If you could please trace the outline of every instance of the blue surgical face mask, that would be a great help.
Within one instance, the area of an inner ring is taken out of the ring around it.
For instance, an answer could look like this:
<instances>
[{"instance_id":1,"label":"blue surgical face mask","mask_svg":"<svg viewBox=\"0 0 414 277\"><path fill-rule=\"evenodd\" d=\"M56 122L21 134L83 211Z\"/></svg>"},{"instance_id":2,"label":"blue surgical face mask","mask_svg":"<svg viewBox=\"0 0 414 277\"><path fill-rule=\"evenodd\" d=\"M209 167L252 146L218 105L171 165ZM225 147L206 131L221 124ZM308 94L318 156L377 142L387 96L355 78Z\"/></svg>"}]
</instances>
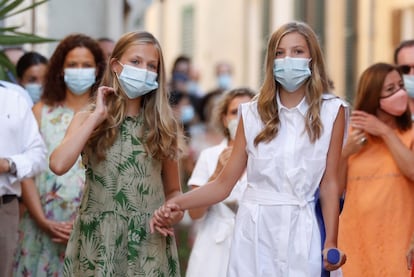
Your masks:
<instances>
[{"instance_id":1,"label":"blue surgical face mask","mask_svg":"<svg viewBox=\"0 0 414 277\"><path fill-rule=\"evenodd\" d=\"M227 90L231 88L232 83L232 79L230 74L224 73L225 74L220 74L217 78L218 87L222 89Z\"/></svg>"},{"instance_id":2,"label":"blue surgical face mask","mask_svg":"<svg viewBox=\"0 0 414 277\"><path fill-rule=\"evenodd\" d=\"M192 80L188 82L187 87L188 93L191 95L198 95L202 92L201 91L199 84L195 81Z\"/></svg>"},{"instance_id":3,"label":"blue surgical face mask","mask_svg":"<svg viewBox=\"0 0 414 277\"><path fill-rule=\"evenodd\" d=\"M24 86L24 87L28 93L31 98L33 102L33 103L37 103L40 99L42 92L42 85L37 83L29 83L25 85Z\"/></svg>"},{"instance_id":4,"label":"blue surgical face mask","mask_svg":"<svg viewBox=\"0 0 414 277\"><path fill-rule=\"evenodd\" d=\"M172 77L173 81L175 82L179 81L177 82L188 82L189 80L189 76L187 74L180 72L173 72Z\"/></svg>"},{"instance_id":5,"label":"blue surgical face mask","mask_svg":"<svg viewBox=\"0 0 414 277\"><path fill-rule=\"evenodd\" d=\"M181 110L180 119L183 124L187 124L191 122L195 115L195 112L193 106L189 105L184 105L183 107L182 105L180 112Z\"/></svg>"},{"instance_id":6,"label":"blue surgical face mask","mask_svg":"<svg viewBox=\"0 0 414 277\"><path fill-rule=\"evenodd\" d=\"M275 59L274 62L273 72L275 80L286 90L289 92L294 92L311 76L311 72L309 67L309 63L311 59L303 58L292 58L288 56L281 59Z\"/></svg>"},{"instance_id":7,"label":"blue surgical face mask","mask_svg":"<svg viewBox=\"0 0 414 277\"><path fill-rule=\"evenodd\" d=\"M64 68L64 80L69 89L75 94L81 95L88 91L96 81L96 68Z\"/></svg>"},{"instance_id":8,"label":"blue surgical face mask","mask_svg":"<svg viewBox=\"0 0 414 277\"><path fill-rule=\"evenodd\" d=\"M137 98L146 94L149 92L154 90L158 88L158 84L156 80L158 74L147 70L128 65L124 65L119 62L123 67L123 69L118 77L118 79L124 91L128 98L133 99Z\"/></svg>"},{"instance_id":9,"label":"blue surgical face mask","mask_svg":"<svg viewBox=\"0 0 414 277\"><path fill-rule=\"evenodd\" d=\"M403 77L404 83L405 90L406 88L407 93L410 98L414 99L414 75L405 75L404 73Z\"/></svg>"}]
</instances>

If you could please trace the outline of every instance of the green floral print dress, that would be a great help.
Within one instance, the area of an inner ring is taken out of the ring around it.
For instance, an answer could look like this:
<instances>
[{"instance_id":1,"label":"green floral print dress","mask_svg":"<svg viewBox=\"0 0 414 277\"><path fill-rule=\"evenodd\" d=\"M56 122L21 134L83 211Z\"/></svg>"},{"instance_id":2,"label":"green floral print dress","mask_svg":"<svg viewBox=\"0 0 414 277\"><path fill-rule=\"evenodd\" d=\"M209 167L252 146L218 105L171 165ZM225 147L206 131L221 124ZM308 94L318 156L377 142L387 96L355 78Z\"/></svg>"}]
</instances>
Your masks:
<instances>
[{"instance_id":1,"label":"green floral print dress","mask_svg":"<svg viewBox=\"0 0 414 277\"><path fill-rule=\"evenodd\" d=\"M143 145L143 116L126 117L121 125L115 144L106 152L106 160L97 163L89 157L84 156L84 162L87 168L85 190L81 205L67 249L64 264L64 276L106 276L143 276L148 277L179 276L179 265L175 239L169 236L165 237L157 233L151 234L149 228L149 221L155 209L164 203L164 192L161 174L161 162L148 156Z\"/></svg>"},{"instance_id":2,"label":"green floral print dress","mask_svg":"<svg viewBox=\"0 0 414 277\"><path fill-rule=\"evenodd\" d=\"M13 276L62 276L63 270L63 263L66 245L53 242L50 236L39 228L39 227L26 210L19 224L19 240L17 249L15 255L14 272ZM49 168L36 177L35 181L39 192L40 199L44 214L48 219L56 221L74 221L80 204L85 180L85 172L80 156L74 166L65 174L61 176L55 175ZM48 150L49 156L63 138L67 128L72 119L74 114L73 110L63 106L50 106L44 105L42 108L40 130Z\"/></svg>"}]
</instances>

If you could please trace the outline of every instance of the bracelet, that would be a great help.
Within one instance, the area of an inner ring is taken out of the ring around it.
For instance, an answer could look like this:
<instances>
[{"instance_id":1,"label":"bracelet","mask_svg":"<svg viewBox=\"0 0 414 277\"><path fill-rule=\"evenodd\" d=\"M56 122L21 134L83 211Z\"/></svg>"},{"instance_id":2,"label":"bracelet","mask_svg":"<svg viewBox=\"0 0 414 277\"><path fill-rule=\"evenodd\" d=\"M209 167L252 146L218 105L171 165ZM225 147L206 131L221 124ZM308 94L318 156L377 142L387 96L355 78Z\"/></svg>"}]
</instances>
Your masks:
<instances>
[{"instance_id":1,"label":"bracelet","mask_svg":"<svg viewBox=\"0 0 414 277\"><path fill-rule=\"evenodd\" d=\"M7 160L9 164L9 173L12 175L16 176L17 174L17 170L15 162L10 158L5 158L5 160Z\"/></svg>"}]
</instances>

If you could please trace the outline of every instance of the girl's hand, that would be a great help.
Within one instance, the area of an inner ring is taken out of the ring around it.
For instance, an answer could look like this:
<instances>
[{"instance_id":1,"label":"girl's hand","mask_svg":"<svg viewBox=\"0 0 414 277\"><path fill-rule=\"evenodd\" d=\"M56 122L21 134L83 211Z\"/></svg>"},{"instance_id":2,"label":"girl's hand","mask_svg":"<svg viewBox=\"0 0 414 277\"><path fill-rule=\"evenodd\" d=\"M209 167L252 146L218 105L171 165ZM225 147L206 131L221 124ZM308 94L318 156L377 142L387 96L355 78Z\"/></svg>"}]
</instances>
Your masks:
<instances>
[{"instance_id":1,"label":"girl's hand","mask_svg":"<svg viewBox=\"0 0 414 277\"><path fill-rule=\"evenodd\" d=\"M167 226L172 226L176 224L181 221L184 215L184 211L180 210L175 210L177 211L172 211L169 217L169 218L166 219L167 222Z\"/></svg>"},{"instance_id":2,"label":"girl's hand","mask_svg":"<svg viewBox=\"0 0 414 277\"><path fill-rule=\"evenodd\" d=\"M181 220L183 216L183 211L179 209L178 205L174 204L165 204L154 212L153 216L150 221L150 229L152 234L156 230L165 236L170 235L174 235L173 230L171 226Z\"/></svg>"},{"instance_id":3,"label":"girl's hand","mask_svg":"<svg viewBox=\"0 0 414 277\"><path fill-rule=\"evenodd\" d=\"M170 208L168 208L165 203L164 205L154 211L154 213L150 221L150 230L153 234L155 230L159 231L161 234L165 235L169 227L170 229L169 223L170 219L169 219L172 212Z\"/></svg>"},{"instance_id":4,"label":"girl's hand","mask_svg":"<svg viewBox=\"0 0 414 277\"><path fill-rule=\"evenodd\" d=\"M346 261L346 256L343 252L336 248L325 248L322 252L323 257L323 261L324 267L326 270L331 271L335 270L341 267ZM334 258L338 258L338 262L336 263L330 263L333 261L329 261L328 256L328 254L329 250L333 250L338 251L334 254L339 254L339 256Z\"/></svg>"},{"instance_id":5,"label":"girl's hand","mask_svg":"<svg viewBox=\"0 0 414 277\"><path fill-rule=\"evenodd\" d=\"M108 110L106 104L106 96L110 94L110 93L114 93L114 89L110 87L104 86L102 86L98 88L98 90L96 100L96 105L95 109L92 113L91 116L95 117L97 121L97 126L101 123L107 118L108 114Z\"/></svg>"},{"instance_id":6,"label":"girl's hand","mask_svg":"<svg viewBox=\"0 0 414 277\"><path fill-rule=\"evenodd\" d=\"M169 236L174 236L174 231L173 227L161 226L155 225L153 228L157 231L162 235L165 236L165 237L171 235ZM153 233L153 231L150 232Z\"/></svg>"},{"instance_id":7,"label":"girl's hand","mask_svg":"<svg viewBox=\"0 0 414 277\"><path fill-rule=\"evenodd\" d=\"M154 212L154 214L150 221L150 233L154 233L155 229L157 231L161 234L165 236L171 235L172 236L174 235L174 231L170 224L171 220L170 216L175 212L169 212L162 206Z\"/></svg>"}]
</instances>

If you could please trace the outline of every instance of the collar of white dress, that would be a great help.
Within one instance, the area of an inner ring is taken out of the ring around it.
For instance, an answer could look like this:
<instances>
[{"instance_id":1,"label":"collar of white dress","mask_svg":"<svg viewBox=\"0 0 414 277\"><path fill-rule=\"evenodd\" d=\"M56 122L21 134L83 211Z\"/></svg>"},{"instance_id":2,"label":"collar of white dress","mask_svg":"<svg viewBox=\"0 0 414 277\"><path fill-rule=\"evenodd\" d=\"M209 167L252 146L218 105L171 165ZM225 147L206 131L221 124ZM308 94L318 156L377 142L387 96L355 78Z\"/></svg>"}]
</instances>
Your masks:
<instances>
[{"instance_id":1,"label":"collar of white dress","mask_svg":"<svg viewBox=\"0 0 414 277\"><path fill-rule=\"evenodd\" d=\"M309 106L306 101L304 96L297 106L290 108L285 107L281 102L279 92L277 92L277 97L276 97L278 108L278 113L280 113L282 109L289 111L298 110L304 117L309 107Z\"/></svg>"}]
</instances>

